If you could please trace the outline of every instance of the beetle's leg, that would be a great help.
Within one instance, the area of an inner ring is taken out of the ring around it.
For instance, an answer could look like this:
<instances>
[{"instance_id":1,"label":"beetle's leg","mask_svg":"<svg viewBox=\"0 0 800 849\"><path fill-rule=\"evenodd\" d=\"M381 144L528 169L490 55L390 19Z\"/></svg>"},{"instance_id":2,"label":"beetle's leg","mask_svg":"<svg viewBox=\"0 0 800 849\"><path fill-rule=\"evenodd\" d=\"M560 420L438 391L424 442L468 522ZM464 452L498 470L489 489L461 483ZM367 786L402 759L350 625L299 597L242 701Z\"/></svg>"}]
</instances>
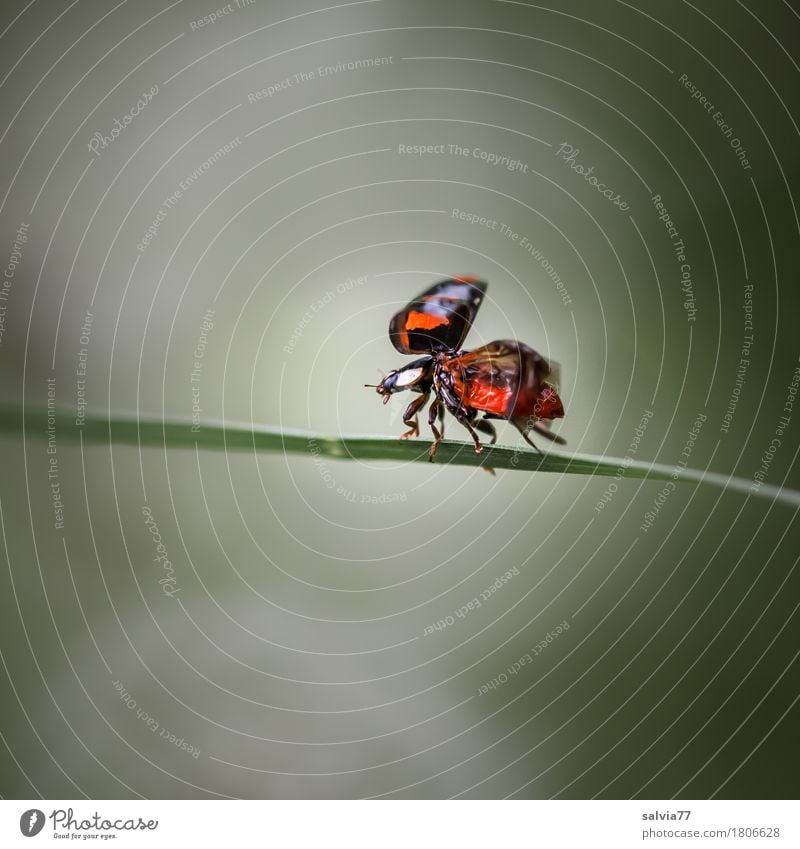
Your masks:
<instances>
[{"instance_id":1,"label":"beetle's leg","mask_svg":"<svg viewBox=\"0 0 800 849\"><path fill-rule=\"evenodd\" d=\"M439 431L434 423L442 408L442 404L437 397L432 403L429 409L428 422L434 435L434 441L429 451L429 461L433 462L437 448L442 439L442 433Z\"/></svg>"},{"instance_id":2,"label":"beetle's leg","mask_svg":"<svg viewBox=\"0 0 800 849\"><path fill-rule=\"evenodd\" d=\"M406 439L412 436L419 436L419 426L417 418L417 413L422 409L429 399L429 393L425 393L411 402L406 409L403 415L403 422L410 429L401 435L400 439Z\"/></svg>"},{"instance_id":3,"label":"beetle's leg","mask_svg":"<svg viewBox=\"0 0 800 849\"><path fill-rule=\"evenodd\" d=\"M541 435L557 443L562 445L566 444L566 440L559 435L552 433L546 425L538 422L533 425L533 429L535 430Z\"/></svg>"},{"instance_id":4,"label":"beetle's leg","mask_svg":"<svg viewBox=\"0 0 800 849\"><path fill-rule=\"evenodd\" d=\"M483 450L483 445L481 444L479 436L466 414L462 414L456 418L464 427L468 429L474 441L476 453L480 454Z\"/></svg>"},{"instance_id":5,"label":"beetle's leg","mask_svg":"<svg viewBox=\"0 0 800 849\"><path fill-rule=\"evenodd\" d=\"M491 422L485 419L477 420L474 425L475 429L484 433L488 434L491 438L490 444L494 445L497 440L497 436L495 428Z\"/></svg>"},{"instance_id":6,"label":"beetle's leg","mask_svg":"<svg viewBox=\"0 0 800 849\"><path fill-rule=\"evenodd\" d=\"M475 429L491 436L490 445L494 445L497 439L497 435L494 426L491 422L484 419L480 419L474 422ZM496 473L494 468L483 464L482 468L487 472L494 476Z\"/></svg>"},{"instance_id":7,"label":"beetle's leg","mask_svg":"<svg viewBox=\"0 0 800 849\"><path fill-rule=\"evenodd\" d=\"M441 433L441 437L444 438L445 430L445 410L444 405L440 405L439 410L438 416L439 420L439 428Z\"/></svg>"},{"instance_id":8,"label":"beetle's leg","mask_svg":"<svg viewBox=\"0 0 800 849\"><path fill-rule=\"evenodd\" d=\"M512 422L517 428L527 443L538 453L542 453L529 437L527 432L531 429L525 425L527 424L519 420L511 419Z\"/></svg>"},{"instance_id":9,"label":"beetle's leg","mask_svg":"<svg viewBox=\"0 0 800 849\"><path fill-rule=\"evenodd\" d=\"M560 364L552 360L548 360L549 369L549 373L546 377L547 383L551 385L557 392L561 385L561 369Z\"/></svg>"}]
</instances>

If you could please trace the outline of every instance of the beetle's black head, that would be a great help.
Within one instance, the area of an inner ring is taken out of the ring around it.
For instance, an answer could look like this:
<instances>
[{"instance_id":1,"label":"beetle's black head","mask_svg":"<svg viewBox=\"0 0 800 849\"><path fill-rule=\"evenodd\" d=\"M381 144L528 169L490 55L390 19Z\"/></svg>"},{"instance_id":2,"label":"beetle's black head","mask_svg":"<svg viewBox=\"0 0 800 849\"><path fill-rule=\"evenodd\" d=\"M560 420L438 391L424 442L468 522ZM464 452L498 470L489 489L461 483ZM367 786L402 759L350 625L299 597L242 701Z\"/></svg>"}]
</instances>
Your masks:
<instances>
[{"instance_id":1,"label":"beetle's black head","mask_svg":"<svg viewBox=\"0 0 800 849\"><path fill-rule=\"evenodd\" d=\"M377 393L383 397L383 404L388 403L391 395L397 392L409 389L420 392L429 391L432 379L432 359L429 355L414 361L400 369L391 371L375 388Z\"/></svg>"},{"instance_id":2,"label":"beetle's black head","mask_svg":"<svg viewBox=\"0 0 800 849\"><path fill-rule=\"evenodd\" d=\"M404 387L397 387L398 371L392 371L375 387L377 393L383 397L383 402L384 404L388 403L390 397L394 392L399 391Z\"/></svg>"}]
</instances>

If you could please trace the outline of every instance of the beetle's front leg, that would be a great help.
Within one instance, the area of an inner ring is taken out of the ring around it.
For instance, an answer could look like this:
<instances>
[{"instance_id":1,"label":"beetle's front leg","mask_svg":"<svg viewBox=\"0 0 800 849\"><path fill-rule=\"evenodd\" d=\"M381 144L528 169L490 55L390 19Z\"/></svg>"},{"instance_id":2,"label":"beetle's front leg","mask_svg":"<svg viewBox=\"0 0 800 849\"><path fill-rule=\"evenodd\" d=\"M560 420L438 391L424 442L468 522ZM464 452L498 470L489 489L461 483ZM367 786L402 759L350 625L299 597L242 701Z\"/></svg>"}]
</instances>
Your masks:
<instances>
[{"instance_id":1,"label":"beetle's front leg","mask_svg":"<svg viewBox=\"0 0 800 849\"><path fill-rule=\"evenodd\" d=\"M403 422L410 429L401 435L400 439L406 439L412 436L419 436L419 426L417 418L417 414L425 405L429 399L429 393L425 393L410 403L403 414Z\"/></svg>"}]
</instances>

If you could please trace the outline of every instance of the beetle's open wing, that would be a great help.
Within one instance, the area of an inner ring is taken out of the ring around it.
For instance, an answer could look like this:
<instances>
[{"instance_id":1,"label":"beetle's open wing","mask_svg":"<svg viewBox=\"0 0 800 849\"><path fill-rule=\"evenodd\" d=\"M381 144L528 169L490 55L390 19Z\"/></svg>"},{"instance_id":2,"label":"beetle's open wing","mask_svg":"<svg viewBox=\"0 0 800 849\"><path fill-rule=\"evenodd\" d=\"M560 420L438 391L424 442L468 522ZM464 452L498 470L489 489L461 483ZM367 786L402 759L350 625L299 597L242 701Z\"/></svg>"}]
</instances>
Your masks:
<instances>
[{"instance_id":1,"label":"beetle's open wing","mask_svg":"<svg viewBox=\"0 0 800 849\"><path fill-rule=\"evenodd\" d=\"M404 354L423 354L441 350L456 350L460 348L475 317L487 289L487 283L471 277L461 277L441 281L429 288L393 317L389 326L389 336L396 349Z\"/></svg>"}]
</instances>

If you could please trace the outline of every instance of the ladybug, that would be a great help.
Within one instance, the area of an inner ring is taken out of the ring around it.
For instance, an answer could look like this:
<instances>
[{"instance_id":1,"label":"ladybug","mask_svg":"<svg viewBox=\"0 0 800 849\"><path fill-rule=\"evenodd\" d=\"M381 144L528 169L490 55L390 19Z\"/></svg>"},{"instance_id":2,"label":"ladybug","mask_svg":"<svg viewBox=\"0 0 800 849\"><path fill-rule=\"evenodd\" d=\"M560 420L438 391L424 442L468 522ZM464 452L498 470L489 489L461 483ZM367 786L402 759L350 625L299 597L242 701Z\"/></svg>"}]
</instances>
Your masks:
<instances>
[{"instance_id":1,"label":"ladybug","mask_svg":"<svg viewBox=\"0 0 800 849\"><path fill-rule=\"evenodd\" d=\"M409 430L400 437L419 436L418 414L434 394L427 418L435 439L428 453L432 462L444 433L444 414L445 408L468 430L474 441L477 454L483 451L479 432L488 435L493 445L497 438L492 419L507 420L514 424L528 443L539 451L528 435L531 430L559 444L565 444L565 439L550 432L549 421L564 416L563 406L555 387L545 379L555 375L550 363L536 351L519 341L509 340L494 341L472 351L461 350L461 346L484 298L488 284L474 277L458 277L440 281L426 290L392 317L389 327L389 338L400 353L423 355L401 368L389 373L375 388L386 404L393 393L408 390L420 394L406 408L402 419Z\"/></svg>"}]
</instances>

